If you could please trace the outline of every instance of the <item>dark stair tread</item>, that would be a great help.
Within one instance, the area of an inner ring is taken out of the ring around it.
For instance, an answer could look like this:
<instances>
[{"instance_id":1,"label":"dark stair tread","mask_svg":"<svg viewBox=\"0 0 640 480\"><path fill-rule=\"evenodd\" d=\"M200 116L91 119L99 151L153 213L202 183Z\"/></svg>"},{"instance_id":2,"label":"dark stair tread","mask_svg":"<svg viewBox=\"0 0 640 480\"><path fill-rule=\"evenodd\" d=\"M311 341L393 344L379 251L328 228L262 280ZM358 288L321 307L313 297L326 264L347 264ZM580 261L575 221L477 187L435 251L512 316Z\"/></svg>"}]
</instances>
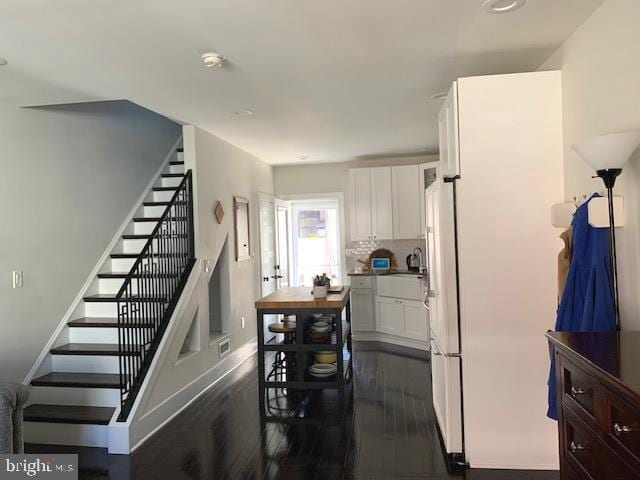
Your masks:
<instances>
[{"instance_id":1,"label":"dark stair tread","mask_svg":"<svg viewBox=\"0 0 640 480\"><path fill-rule=\"evenodd\" d=\"M156 187L153 187L153 191L175 191L179 189L179 187L177 186L172 186L168 187L164 186L160 186Z\"/></svg>"},{"instance_id":2,"label":"dark stair tread","mask_svg":"<svg viewBox=\"0 0 640 480\"><path fill-rule=\"evenodd\" d=\"M116 409L112 407L78 406L33 404L24 409L24 421L31 422L64 423L81 424L108 425Z\"/></svg>"},{"instance_id":3,"label":"dark stair tread","mask_svg":"<svg viewBox=\"0 0 640 480\"><path fill-rule=\"evenodd\" d=\"M147 201L143 202L144 207L145 206L167 206L171 204L171 202L169 201ZM179 204L185 204L188 202L184 201L177 201L174 203Z\"/></svg>"},{"instance_id":4,"label":"dark stair tread","mask_svg":"<svg viewBox=\"0 0 640 480\"><path fill-rule=\"evenodd\" d=\"M179 173L168 173L166 174L162 174L161 177L164 178L174 178L185 177L185 174Z\"/></svg>"},{"instance_id":5,"label":"dark stair tread","mask_svg":"<svg viewBox=\"0 0 640 480\"><path fill-rule=\"evenodd\" d=\"M184 165L184 161L170 161L169 164L173 166L180 165Z\"/></svg>"},{"instance_id":6,"label":"dark stair tread","mask_svg":"<svg viewBox=\"0 0 640 480\"><path fill-rule=\"evenodd\" d=\"M53 372L32 380L30 385L35 386L66 387L87 388L95 388L120 389L120 374L92 373L55 372Z\"/></svg>"},{"instance_id":7,"label":"dark stair tread","mask_svg":"<svg viewBox=\"0 0 640 480\"><path fill-rule=\"evenodd\" d=\"M102 344L80 343L70 343L55 347L50 350L50 353L56 355L79 355L102 356L119 356L120 354L118 344ZM128 356L135 356L141 353L140 347L135 347L135 349L130 348L124 353Z\"/></svg>"},{"instance_id":8,"label":"dark stair tread","mask_svg":"<svg viewBox=\"0 0 640 480\"><path fill-rule=\"evenodd\" d=\"M117 318L101 317L84 317L72 320L67 323L68 327L91 328L118 328L118 322ZM134 328L138 327L151 328L155 326L152 320L148 319L139 319L135 322L129 322L123 325L126 328Z\"/></svg>"},{"instance_id":9,"label":"dark stair tread","mask_svg":"<svg viewBox=\"0 0 640 480\"><path fill-rule=\"evenodd\" d=\"M97 277L103 279L117 279L126 278L129 276L129 272L106 272L102 273L98 273ZM177 277L178 275L177 273L163 272L165 273L153 272L155 273L146 275L147 277L154 278L158 277L167 278ZM144 276L139 274L134 274L132 278L141 278Z\"/></svg>"},{"instance_id":10,"label":"dark stair tread","mask_svg":"<svg viewBox=\"0 0 640 480\"><path fill-rule=\"evenodd\" d=\"M152 237L152 235L148 234L125 234L121 237L126 240L141 240L148 239ZM174 237L182 238L186 238L187 234L177 234L171 233L171 238L176 238Z\"/></svg>"},{"instance_id":11,"label":"dark stair tread","mask_svg":"<svg viewBox=\"0 0 640 480\"><path fill-rule=\"evenodd\" d=\"M95 295L87 296L82 299L86 302L94 303L103 302L107 303L110 302L116 302L117 298L115 294L97 294ZM137 301L150 302L162 301L166 301L166 296L154 295L156 296L146 296L142 297L137 295L133 295L127 298L134 299Z\"/></svg>"},{"instance_id":12,"label":"dark stair tread","mask_svg":"<svg viewBox=\"0 0 640 480\"><path fill-rule=\"evenodd\" d=\"M159 222L161 219L161 217L137 217L132 220L135 222Z\"/></svg>"},{"instance_id":13,"label":"dark stair tread","mask_svg":"<svg viewBox=\"0 0 640 480\"><path fill-rule=\"evenodd\" d=\"M182 153L184 150L182 147L181 148L177 148L176 151L177 152Z\"/></svg>"},{"instance_id":14,"label":"dark stair tread","mask_svg":"<svg viewBox=\"0 0 640 480\"><path fill-rule=\"evenodd\" d=\"M136 259L141 254L137 253L114 253L109 256L115 259ZM152 254L151 256L155 257L174 258L184 257L186 255L172 254Z\"/></svg>"}]
</instances>

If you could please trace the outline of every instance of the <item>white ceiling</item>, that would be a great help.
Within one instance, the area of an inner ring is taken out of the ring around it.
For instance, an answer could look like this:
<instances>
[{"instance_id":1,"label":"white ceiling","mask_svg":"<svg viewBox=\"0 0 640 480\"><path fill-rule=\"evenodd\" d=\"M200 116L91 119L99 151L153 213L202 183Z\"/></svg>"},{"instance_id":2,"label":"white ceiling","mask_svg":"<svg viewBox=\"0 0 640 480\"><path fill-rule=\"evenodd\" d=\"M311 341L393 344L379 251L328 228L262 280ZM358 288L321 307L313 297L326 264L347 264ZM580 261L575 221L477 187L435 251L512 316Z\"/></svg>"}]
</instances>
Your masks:
<instances>
[{"instance_id":1,"label":"white ceiling","mask_svg":"<svg viewBox=\"0 0 640 480\"><path fill-rule=\"evenodd\" d=\"M270 163L302 163L299 156L310 155L304 162L341 161L365 156L410 154L422 147L437 151L437 114L439 102L428 99L431 94L447 90L450 83L458 76L536 70L587 18L604 0L529 0L523 9L507 15L488 15L481 8L483 0L41 0L1 0L0 5L0 53L10 64L0 69L0 99L13 95L25 104L111 99L127 99L181 122L198 125ZM230 60L224 69L206 69L201 62L200 54L213 49L222 53ZM253 109L253 117L230 116L229 110ZM52 88L36 87L43 81Z\"/></svg>"}]
</instances>

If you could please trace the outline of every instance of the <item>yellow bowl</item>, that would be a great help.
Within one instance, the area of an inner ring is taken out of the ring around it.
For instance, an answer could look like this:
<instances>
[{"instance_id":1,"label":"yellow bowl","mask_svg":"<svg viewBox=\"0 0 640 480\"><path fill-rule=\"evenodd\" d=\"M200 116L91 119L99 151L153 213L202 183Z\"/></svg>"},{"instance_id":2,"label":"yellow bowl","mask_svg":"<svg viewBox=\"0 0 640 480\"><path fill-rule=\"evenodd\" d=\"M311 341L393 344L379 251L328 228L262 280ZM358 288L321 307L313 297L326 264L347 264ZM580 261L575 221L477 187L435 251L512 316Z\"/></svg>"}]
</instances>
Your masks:
<instances>
[{"instance_id":1,"label":"yellow bowl","mask_svg":"<svg viewBox=\"0 0 640 480\"><path fill-rule=\"evenodd\" d=\"M331 364L336 362L337 360L337 356L336 352L328 351L318 351L320 352L316 352L315 357L316 362L322 364Z\"/></svg>"}]
</instances>

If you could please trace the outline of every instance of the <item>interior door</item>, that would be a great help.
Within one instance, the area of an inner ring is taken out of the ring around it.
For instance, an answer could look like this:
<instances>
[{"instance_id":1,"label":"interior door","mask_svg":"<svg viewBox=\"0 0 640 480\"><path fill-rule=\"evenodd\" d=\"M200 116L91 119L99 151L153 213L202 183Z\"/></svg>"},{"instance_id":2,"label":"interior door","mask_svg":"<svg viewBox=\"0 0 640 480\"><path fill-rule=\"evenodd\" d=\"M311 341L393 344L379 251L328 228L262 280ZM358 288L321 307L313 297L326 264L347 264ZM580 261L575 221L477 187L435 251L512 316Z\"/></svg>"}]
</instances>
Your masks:
<instances>
[{"instance_id":1,"label":"interior door","mask_svg":"<svg viewBox=\"0 0 640 480\"><path fill-rule=\"evenodd\" d=\"M291 248L291 207L290 202L275 198L276 229L276 263L275 267L276 285L277 289L291 286L291 259L292 255Z\"/></svg>"},{"instance_id":2,"label":"interior door","mask_svg":"<svg viewBox=\"0 0 640 480\"><path fill-rule=\"evenodd\" d=\"M275 200L273 195L261 193L259 195L259 224L260 246L261 297L265 297L277 289L276 252L275 218ZM277 315L265 315L263 327L266 341L272 340L276 336L268 331L268 325L277 321Z\"/></svg>"}]
</instances>

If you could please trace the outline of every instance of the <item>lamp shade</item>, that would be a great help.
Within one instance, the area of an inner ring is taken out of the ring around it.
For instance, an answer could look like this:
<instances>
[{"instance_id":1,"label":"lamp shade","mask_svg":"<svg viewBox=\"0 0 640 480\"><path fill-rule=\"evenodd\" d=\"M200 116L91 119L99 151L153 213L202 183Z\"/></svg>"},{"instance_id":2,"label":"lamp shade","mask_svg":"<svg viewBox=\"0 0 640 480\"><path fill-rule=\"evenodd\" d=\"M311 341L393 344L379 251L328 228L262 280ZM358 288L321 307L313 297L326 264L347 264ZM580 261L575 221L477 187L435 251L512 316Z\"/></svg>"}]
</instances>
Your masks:
<instances>
[{"instance_id":1,"label":"lamp shade","mask_svg":"<svg viewBox=\"0 0 640 480\"><path fill-rule=\"evenodd\" d=\"M629 159L632 154L640 143L640 132L626 132L593 137L573 145L572 148L590 165L596 170L621 169Z\"/></svg>"}]
</instances>

